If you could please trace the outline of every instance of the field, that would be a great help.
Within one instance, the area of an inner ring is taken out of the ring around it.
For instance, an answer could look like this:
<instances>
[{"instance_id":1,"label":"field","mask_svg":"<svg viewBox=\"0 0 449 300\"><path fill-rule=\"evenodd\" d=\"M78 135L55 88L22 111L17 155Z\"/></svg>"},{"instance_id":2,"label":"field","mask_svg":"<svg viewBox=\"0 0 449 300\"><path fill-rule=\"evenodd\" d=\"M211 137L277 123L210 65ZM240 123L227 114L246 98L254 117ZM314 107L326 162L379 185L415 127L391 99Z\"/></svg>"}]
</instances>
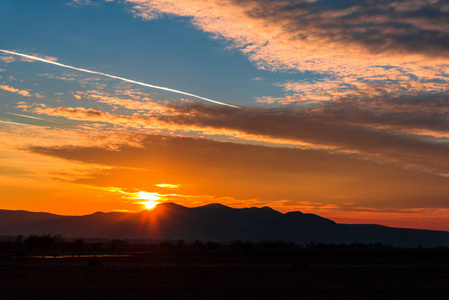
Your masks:
<instances>
[{"instance_id":1,"label":"field","mask_svg":"<svg viewBox=\"0 0 449 300\"><path fill-rule=\"evenodd\" d=\"M104 249L97 257L92 257L85 245L84 253L70 254L63 258L34 255L11 256L3 255L0 261L0 299L157 299L336 299L449 299L449 251L444 249L376 249L372 248L354 249L327 248L258 250L253 248L210 247L196 248L187 246L177 247L121 246L113 251L115 256L107 256Z\"/></svg>"}]
</instances>

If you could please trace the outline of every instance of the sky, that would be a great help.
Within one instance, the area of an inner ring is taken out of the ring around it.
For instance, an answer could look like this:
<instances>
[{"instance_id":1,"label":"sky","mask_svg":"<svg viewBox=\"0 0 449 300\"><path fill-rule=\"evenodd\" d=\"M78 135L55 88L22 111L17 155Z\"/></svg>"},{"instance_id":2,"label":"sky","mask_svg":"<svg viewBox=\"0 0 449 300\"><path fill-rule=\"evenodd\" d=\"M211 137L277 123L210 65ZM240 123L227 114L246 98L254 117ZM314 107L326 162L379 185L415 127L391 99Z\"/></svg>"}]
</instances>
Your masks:
<instances>
[{"instance_id":1,"label":"sky","mask_svg":"<svg viewBox=\"0 0 449 300\"><path fill-rule=\"evenodd\" d=\"M170 201L189 207L218 203L238 208L268 206L281 212L296 211L314 213L341 223L372 223L398 227L449 230L449 3L444 0L351 0L345 1L309 0L6 0L0 2L0 167L0 208L78 215L102 211L136 212L146 207L141 203L150 200L158 202Z\"/></svg>"}]
</instances>

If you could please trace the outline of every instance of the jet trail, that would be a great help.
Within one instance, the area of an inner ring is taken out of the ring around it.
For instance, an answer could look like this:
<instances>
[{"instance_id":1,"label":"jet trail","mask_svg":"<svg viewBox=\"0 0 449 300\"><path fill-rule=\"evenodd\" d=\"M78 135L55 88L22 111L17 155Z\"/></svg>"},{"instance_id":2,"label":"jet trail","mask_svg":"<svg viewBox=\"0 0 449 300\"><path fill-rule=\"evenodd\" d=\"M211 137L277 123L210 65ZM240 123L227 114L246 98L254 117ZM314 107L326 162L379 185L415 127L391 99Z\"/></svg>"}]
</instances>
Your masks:
<instances>
[{"instance_id":1,"label":"jet trail","mask_svg":"<svg viewBox=\"0 0 449 300\"><path fill-rule=\"evenodd\" d=\"M48 120L41 118L31 116L20 114L8 112L4 112L2 113L18 116L28 118L40 120L54 123L58 123L57 122L49 120Z\"/></svg>"},{"instance_id":2,"label":"jet trail","mask_svg":"<svg viewBox=\"0 0 449 300\"><path fill-rule=\"evenodd\" d=\"M33 125L29 124L19 123L15 122L7 121L0 120L0 123L12 124L15 125L30 126L34 126L43 127L39 125Z\"/></svg>"},{"instance_id":3,"label":"jet trail","mask_svg":"<svg viewBox=\"0 0 449 300\"><path fill-rule=\"evenodd\" d=\"M160 86L145 83L129 79L104 73L75 67L48 60L42 58L24 54L11 51L5 50L0 49L0 51L6 53L23 57L30 59L47 63L55 65L62 67L79 71L87 73L99 75L128 82L135 84L152 88L171 92L193 97L204 100L210 102L218 104L235 108L240 108L240 107L233 105L221 102L207 98L201 96L178 90Z\"/></svg>"}]
</instances>

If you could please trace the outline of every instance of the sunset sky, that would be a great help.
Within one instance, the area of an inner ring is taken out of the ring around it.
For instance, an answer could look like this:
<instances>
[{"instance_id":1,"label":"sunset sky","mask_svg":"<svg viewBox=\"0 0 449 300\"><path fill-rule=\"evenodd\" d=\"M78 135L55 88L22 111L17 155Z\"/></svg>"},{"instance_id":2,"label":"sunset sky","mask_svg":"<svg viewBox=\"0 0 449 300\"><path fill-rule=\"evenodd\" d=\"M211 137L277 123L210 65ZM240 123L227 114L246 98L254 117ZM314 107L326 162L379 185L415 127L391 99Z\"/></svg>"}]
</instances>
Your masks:
<instances>
[{"instance_id":1,"label":"sunset sky","mask_svg":"<svg viewBox=\"0 0 449 300\"><path fill-rule=\"evenodd\" d=\"M6 0L0 2L0 49L15 53L0 52L0 208L77 215L103 211L141 211L146 200L169 201L191 207L219 202L232 207L269 206L282 212L298 210L323 216L341 223L373 223L399 227L449 230L449 3L442 0L365 1L351 0ZM155 88L147 85L169 88L178 92ZM18 54L44 59L37 61ZM101 73L87 73L79 68Z\"/></svg>"}]
</instances>

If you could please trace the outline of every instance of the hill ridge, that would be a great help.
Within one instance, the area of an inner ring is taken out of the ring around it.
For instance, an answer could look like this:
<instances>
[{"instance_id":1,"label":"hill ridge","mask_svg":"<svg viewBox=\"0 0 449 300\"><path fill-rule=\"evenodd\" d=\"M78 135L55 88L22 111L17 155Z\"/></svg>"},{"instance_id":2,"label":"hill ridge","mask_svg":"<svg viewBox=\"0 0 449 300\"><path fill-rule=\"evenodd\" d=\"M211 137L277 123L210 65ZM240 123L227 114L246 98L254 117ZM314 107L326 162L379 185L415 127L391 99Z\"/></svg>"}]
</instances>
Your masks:
<instances>
[{"instance_id":1,"label":"hill ridge","mask_svg":"<svg viewBox=\"0 0 449 300\"><path fill-rule=\"evenodd\" d=\"M153 210L144 210L136 213L118 212L96 212L92 214L79 216L65 216L48 213L5 210L0 208L0 235L59 234L69 237L126 238L153 239L175 239L223 241L241 240L252 241L270 241L279 240L303 244L311 242L320 243L380 243L403 247L416 247L420 245L424 247L449 247L449 232L417 229L395 228L373 224L338 224L331 220L315 214L303 213L298 211L283 213L267 207L232 208L219 203L215 203L197 207L187 207L171 202L158 204Z\"/></svg>"}]
</instances>

